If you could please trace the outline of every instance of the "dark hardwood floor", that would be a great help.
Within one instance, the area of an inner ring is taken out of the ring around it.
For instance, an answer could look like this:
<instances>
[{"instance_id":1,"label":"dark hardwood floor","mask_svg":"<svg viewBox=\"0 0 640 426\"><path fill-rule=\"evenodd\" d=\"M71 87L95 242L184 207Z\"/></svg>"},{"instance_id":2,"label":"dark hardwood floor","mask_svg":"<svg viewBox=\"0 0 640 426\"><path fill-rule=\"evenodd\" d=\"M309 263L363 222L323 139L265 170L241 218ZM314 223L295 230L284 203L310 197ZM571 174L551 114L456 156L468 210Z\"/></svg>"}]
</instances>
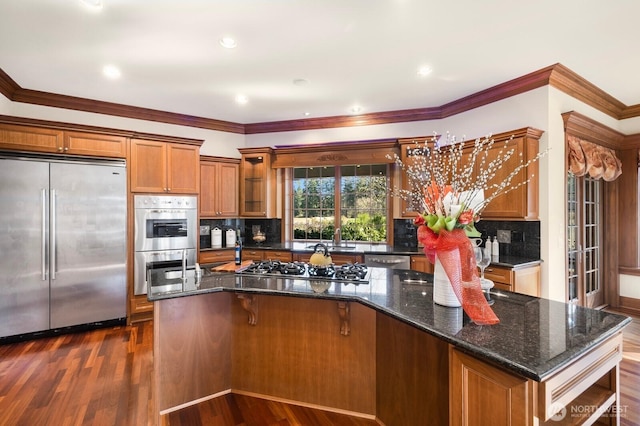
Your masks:
<instances>
[{"instance_id":1,"label":"dark hardwood floor","mask_svg":"<svg viewBox=\"0 0 640 426\"><path fill-rule=\"evenodd\" d=\"M153 327L151 321L130 326L115 327L0 346L0 425L55 425L139 425L152 424L152 392L151 387ZM227 395L172 413L165 418L170 425L336 425L377 425L375 421L239 395ZM635 319L624 331L624 358L621 364L620 380L621 394L621 426L640 425L640 319Z\"/></svg>"}]
</instances>

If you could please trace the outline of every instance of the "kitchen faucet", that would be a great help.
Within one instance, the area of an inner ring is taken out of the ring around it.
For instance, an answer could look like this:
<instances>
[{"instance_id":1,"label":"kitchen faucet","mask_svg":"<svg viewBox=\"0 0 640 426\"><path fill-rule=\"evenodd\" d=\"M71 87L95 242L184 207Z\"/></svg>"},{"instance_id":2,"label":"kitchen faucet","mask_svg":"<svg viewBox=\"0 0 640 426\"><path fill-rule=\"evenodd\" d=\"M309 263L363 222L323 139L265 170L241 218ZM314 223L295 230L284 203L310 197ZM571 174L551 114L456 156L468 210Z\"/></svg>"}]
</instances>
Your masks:
<instances>
[{"instance_id":1,"label":"kitchen faucet","mask_svg":"<svg viewBox=\"0 0 640 426\"><path fill-rule=\"evenodd\" d=\"M336 228L333 239L333 245L337 245L340 244L341 240L341 230L340 228Z\"/></svg>"}]
</instances>

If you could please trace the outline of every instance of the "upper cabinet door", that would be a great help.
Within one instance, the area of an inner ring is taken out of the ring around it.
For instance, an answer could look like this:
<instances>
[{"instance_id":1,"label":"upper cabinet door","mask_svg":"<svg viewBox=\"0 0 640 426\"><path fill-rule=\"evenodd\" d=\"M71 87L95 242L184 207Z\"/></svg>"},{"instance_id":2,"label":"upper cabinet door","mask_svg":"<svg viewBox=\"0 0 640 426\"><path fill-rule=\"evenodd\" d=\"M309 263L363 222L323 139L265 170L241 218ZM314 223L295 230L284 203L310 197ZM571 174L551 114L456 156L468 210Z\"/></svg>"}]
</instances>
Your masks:
<instances>
[{"instance_id":1,"label":"upper cabinet door","mask_svg":"<svg viewBox=\"0 0 640 426\"><path fill-rule=\"evenodd\" d=\"M64 147L63 136L63 131L59 130L18 125L2 124L0 127L0 148L25 151L50 152L48 153L63 152Z\"/></svg>"},{"instance_id":2,"label":"upper cabinet door","mask_svg":"<svg viewBox=\"0 0 640 426\"><path fill-rule=\"evenodd\" d=\"M239 192L238 187L239 165L239 160L229 159L225 159L225 161L215 161L210 157L202 156L200 166L200 218L207 218L232 217L238 217L238 199Z\"/></svg>"},{"instance_id":3,"label":"upper cabinet door","mask_svg":"<svg viewBox=\"0 0 640 426\"><path fill-rule=\"evenodd\" d=\"M131 157L130 174L131 180L130 184L132 192L142 192L167 193L167 179L166 166L167 162L166 143L154 141L131 139Z\"/></svg>"},{"instance_id":4,"label":"upper cabinet door","mask_svg":"<svg viewBox=\"0 0 640 426\"><path fill-rule=\"evenodd\" d=\"M217 196L218 200L218 208L221 217L234 217L238 215L238 200L239 190L238 186L239 164L221 163L219 165L219 187Z\"/></svg>"},{"instance_id":5,"label":"upper cabinet door","mask_svg":"<svg viewBox=\"0 0 640 426\"><path fill-rule=\"evenodd\" d=\"M63 151L69 154L107 157L126 158L126 138L121 136L88 133L82 132L64 132L64 146Z\"/></svg>"},{"instance_id":6,"label":"upper cabinet door","mask_svg":"<svg viewBox=\"0 0 640 426\"><path fill-rule=\"evenodd\" d=\"M516 188L498 196L490 202L481 214L482 218L492 219L537 220L539 215L538 201L539 197L538 192L539 188L538 181L538 162L536 161L518 172L513 178L509 186ZM506 147L503 141L496 141L493 147L488 152L487 164L502 152L514 149L514 153L496 172L495 176L488 184L500 183L516 168L522 163L525 163L536 156L538 152L538 140L530 137L515 137L507 142ZM489 190L485 192L485 198L490 197L493 191Z\"/></svg>"},{"instance_id":7,"label":"upper cabinet door","mask_svg":"<svg viewBox=\"0 0 640 426\"><path fill-rule=\"evenodd\" d=\"M258 149L238 149L242 154L242 158L240 170L240 215L248 217L275 217L276 207L276 189L275 185L276 181L276 175L275 170L271 168L272 154L272 148L260 148Z\"/></svg>"},{"instance_id":8,"label":"upper cabinet door","mask_svg":"<svg viewBox=\"0 0 640 426\"><path fill-rule=\"evenodd\" d=\"M173 193L190 194L199 194L199 146L176 144L171 143L167 144L167 192Z\"/></svg>"}]
</instances>

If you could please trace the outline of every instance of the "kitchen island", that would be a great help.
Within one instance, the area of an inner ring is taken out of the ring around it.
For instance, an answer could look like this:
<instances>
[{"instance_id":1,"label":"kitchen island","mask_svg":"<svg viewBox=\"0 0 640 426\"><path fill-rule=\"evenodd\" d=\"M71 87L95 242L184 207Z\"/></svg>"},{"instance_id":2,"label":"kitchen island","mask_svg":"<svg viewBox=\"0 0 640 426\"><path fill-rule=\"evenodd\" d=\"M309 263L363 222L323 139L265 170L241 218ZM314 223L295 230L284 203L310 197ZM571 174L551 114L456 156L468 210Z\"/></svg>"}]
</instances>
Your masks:
<instances>
[{"instance_id":1,"label":"kitchen island","mask_svg":"<svg viewBox=\"0 0 640 426\"><path fill-rule=\"evenodd\" d=\"M156 285L148 300L154 301L154 364L156 413L160 423L162 414L230 392L246 394L378 419L383 424L446 424L545 424L564 424L554 421L561 415L568 424L587 424L602 413L585 412L585 407L603 407L603 420L614 422L618 398L618 366L622 352L621 330L631 319L618 315L504 291L492 292L493 308L502 323L494 326L479 326L470 322L459 308L446 308L432 303L432 276L412 271L371 268L368 283L359 284L303 279L208 273L196 284L194 280L170 280L163 286Z\"/></svg>"}]
</instances>

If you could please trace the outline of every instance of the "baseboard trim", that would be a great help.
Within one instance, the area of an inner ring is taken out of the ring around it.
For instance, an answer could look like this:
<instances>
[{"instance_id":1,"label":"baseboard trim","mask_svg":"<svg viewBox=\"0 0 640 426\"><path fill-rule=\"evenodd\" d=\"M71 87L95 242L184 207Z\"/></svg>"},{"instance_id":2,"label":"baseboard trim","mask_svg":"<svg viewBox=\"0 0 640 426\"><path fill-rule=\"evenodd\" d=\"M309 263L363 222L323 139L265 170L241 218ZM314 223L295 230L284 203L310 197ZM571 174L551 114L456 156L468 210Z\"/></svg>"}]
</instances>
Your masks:
<instances>
[{"instance_id":1,"label":"baseboard trim","mask_svg":"<svg viewBox=\"0 0 640 426\"><path fill-rule=\"evenodd\" d=\"M640 316L640 299L625 297L620 295L619 300L619 306L613 309L626 313L638 316Z\"/></svg>"},{"instance_id":2,"label":"baseboard trim","mask_svg":"<svg viewBox=\"0 0 640 426\"><path fill-rule=\"evenodd\" d=\"M266 395L258 393L250 392L235 389L231 389L231 393L241 395L257 398L294 405L341 414L377 421L375 414L370 414L357 412L314 404L302 402L300 401Z\"/></svg>"},{"instance_id":3,"label":"baseboard trim","mask_svg":"<svg viewBox=\"0 0 640 426\"><path fill-rule=\"evenodd\" d=\"M223 396L232 392L228 389L223 391L213 394L194 400L188 402L183 404L165 409L160 411L160 416L162 416L186 408L196 405L203 402Z\"/></svg>"}]
</instances>

